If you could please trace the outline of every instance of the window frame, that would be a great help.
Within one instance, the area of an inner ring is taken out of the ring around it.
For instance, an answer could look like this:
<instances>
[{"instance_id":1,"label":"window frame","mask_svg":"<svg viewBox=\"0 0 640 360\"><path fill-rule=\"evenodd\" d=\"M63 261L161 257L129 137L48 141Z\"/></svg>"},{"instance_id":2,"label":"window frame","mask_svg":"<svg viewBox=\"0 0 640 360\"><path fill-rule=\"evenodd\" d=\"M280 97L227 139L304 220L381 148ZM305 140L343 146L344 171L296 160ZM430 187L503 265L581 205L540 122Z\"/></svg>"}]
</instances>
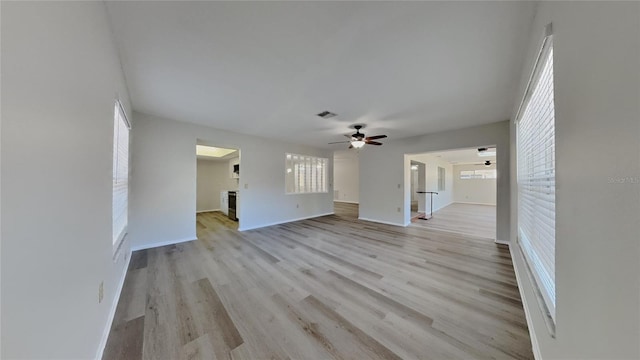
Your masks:
<instances>
[{"instance_id":1,"label":"window frame","mask_svg":"<svg viewBox=\"0 0 640 360\"><path fill-rule=\"evenodd\" d=\"M443 167L437 166L437 176L438 174L437 181L438 179L437 187L439 192L446 191L446 169Z\"/></svg>"},{"instance_id":2,"label":"window frame","mask_svg":"<svg viewBox=\"0 0 640 360\"><path fill-rule=\"evenodd\" d=\"M320 157L311 155L296 154L287 152L285 155L285 195L314 194L322 194L329 193L329 158ZM319 173L315 171L308 172L308 169L315 169L319 168L322 169ZM304 184L300 185L300 178L303 179ZM315 191L308 191L313 188L320 189ZM302 169L305 173L299 173ZM301 189L305 191L296 191Z\"/></svg>"},{"instance_id":3,"label":"window frame","mask_svg":"<svg viewBox=\"0 0 640 360\"><path fill-rule=\"evenodd\" d=\"M515 122L516 176L517 217L516 224L516 242L525 262L528 274L535 288L538 305L546 316L546 323L551 335L555 337L555 330L557 295L555 267L556 233L556 214L555 210L556 198L556 176L555 151L553 153L553 189L554 196L553 203L554 207L553 214L553 262L554 266L552 275L553 293L549 294L548 290L543 284L545 283L538 269L544 266L540 264L539 255L529 246L523 243L521 231L522 204L521 183L521 138L521 132L520 123L528 105L529 105L542 77L547 62L551 55L551 81L555 83L555 70L553 66L553 38L550 23L545 30L545 34L524 95L518 110ZM556 126L555 105L555 85L554 87L553 142L555 148L555 130Z\"/></svg>"},{"instance_id":4,"label":"window frame","mask_svg":"<svg viewBox=\"0 0 640 360\"><path fill-rule=\"evenodd\" d=\"M458 175L458 179L461 180L467 181L468 180L496 180L497 178L497 169L493 168L494 169L478 169L464 170L460 170L459 174ZM475 173L479 171L480 172L485 172L489 171L493 172L494 176L492 177L485 177L482 173L478 174ZM472 174L465 175L468 177L463 177L463 172L471 172Z\"/></svg>"},{"instance_id":5,"label":"window frame","mask_svg":"<svg viewBox=\"0 0 640 360\"><path fill-rule=\"evenodd\" d=\"M114 106L113 123L113 139L112 150L113 154L112 171L112 242L114 257L118 253L128 233L128 210L129 204L130 150L130 136L131 124L120 100L116 98ZM126 169L126 185L124 218L124 227L120 230L116 232L116 222L115 205L117 193L116 192L116 187L118 180L124 178L118 175L120 152L120 135L119 131L122 124L126 132L126 156L127 160Z\"/></svg>"}]
</instances>

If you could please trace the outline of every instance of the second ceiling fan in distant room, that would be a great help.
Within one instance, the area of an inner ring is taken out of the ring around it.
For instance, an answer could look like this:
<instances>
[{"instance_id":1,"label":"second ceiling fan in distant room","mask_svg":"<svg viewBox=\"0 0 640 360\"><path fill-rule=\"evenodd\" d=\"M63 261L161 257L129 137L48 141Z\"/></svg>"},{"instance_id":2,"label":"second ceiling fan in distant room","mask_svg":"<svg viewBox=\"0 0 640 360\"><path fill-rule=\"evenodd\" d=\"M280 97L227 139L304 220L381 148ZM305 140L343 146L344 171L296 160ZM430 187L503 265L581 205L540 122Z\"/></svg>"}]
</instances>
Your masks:
<instances>
[{"instance_id":1,"label":"second ceiling fan in distant room","mask_svg":"<svg viewBox=\"0 0 640 360\"><path fill-rule=\"evenodd\" d=\"M348 141L331 142L328 144L350 143L349 149L356 148L362 148L365 144L370 145L375 145L379 146L384 144L372 140L382 139L387 137L387 135L378 135L369 137L365 137L365 133L360 133L360 129L364 128L364 125L354 125L353 128L356 129L356 133L351 135L344 135L351 139Z\"/></svg>"}]
</instances>

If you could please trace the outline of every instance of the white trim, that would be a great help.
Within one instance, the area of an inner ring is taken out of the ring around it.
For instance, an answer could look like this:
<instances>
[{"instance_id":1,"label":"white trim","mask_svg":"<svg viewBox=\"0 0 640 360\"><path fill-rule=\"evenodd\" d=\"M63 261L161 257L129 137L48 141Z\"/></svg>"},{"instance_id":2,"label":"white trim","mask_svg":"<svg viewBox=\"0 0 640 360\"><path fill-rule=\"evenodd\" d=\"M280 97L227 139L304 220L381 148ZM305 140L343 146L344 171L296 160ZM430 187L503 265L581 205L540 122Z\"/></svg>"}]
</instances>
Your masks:
<instances>
[{"instance_id":1,"label":"white trim","mask_svg":"<svg viewBox=\"0 0 640 360\"><path fill-rule=\"evenodd\" d=\"M453 201L448 203L447 204L433 209L434 214L435 212L440 210L448 206L453 204L454 203ZM426 207L426 204L425 205Z\"/></svg>"},{"instance_id":2,"label":"white trim","mask_svg":"<svg viewBox=\"0 0 640 360\"><path fill-rule=\"evenodd\" d=\"M112 302L111 308L108 315L107 323L104 330L103 329L103 334L98 347L96 355L96 359L102 359L103 354L106 346L116 311L126 277L131 259L131 251L129 251L124 266L124 270L116 290L116 296Z\"/></svg>"},{"instance_id":3,"label":"white trim","mask_svg":"<svg viewBox=\"0 0 640 360\"><path fill-rule=\"evenodd\" d=\"M514 123L518 123L521 112L526 100L528 99L531 94L531 87L539 70L538 68L538 64L542 58L545 50L545 46L548 45L548 40L553 34L553 30L552 23L548 23L545 27L545 35L542 41L542 44L536 57L536 59L525 89L524 95L519 105L515 118Z\"/></svg>"},{"instance_id":4,"label":"white trim","mask_svg":"<svg viewBox=\"0 0 640 360\"><path fill-rule=\"evenodd\" d=\"M339 200L332 200L335 202L346 203L355 204L359 204L359 202L355 201Z\"/></svg>"},{"instance_id":5,"label":"white trim","mask_svg":"<svg viewBox=\"0 0 640 360\"><path fill-rule=\"evenodd\" d=\"M238 231L245 231L257 229L265 227L287 223L315 218L324 216L333 215L334 215L334 212L330 212L328 213L318 214L305 217L298 218L287 220L270 223L258 225L256 226L243 228L239 228Z\"/></svg>"},{"instance_id":6,"label":"white trim","mask_svg":"<svg viewBox=\"0 0 640 360\"><path fill-rule=\"evenodd\" d=\"M119 108L120 109L124 119L125 125L127 126L128 130L131 130L132 126L127 116L127 114L122 103L118 97L116 95L116 103L118 104Z\"/></svg>"},{"instance_id":7,"label":"white trim","mask_svg":"<svg viewBox=\"0 0 640 360\"><path fill-rule=\"evenodd\" d=\"M526 298L524 291L522 287L522 281L520 276L519 271L518 265L519 261L525 261L525 258L520 259L520 258L516 261L513 248L515 247L509 246L509 249L512 260L512 264L516 278L521 300L522 302L529 331L532 346L532 350L534 355L534 359L541 360L542 356L536 334L531 317L530 309L528 304ZM518 252L520 254L522 253Z\"/></svg>"},{"instance_id":8,"label":"white trim","mask_svg":"<svg viewBox=\"0 0 640 360\"><path fill-rule=\"evenodd\" d=\"M508 245L510 247L511 243L510 241L502 240L495 239L494 242L498 244Z\"/></svg>"},{"instance_id":9,"label":"white trim","mask_svg":"<svg viewBox=\"0 0 640 360\"><path fill-rule=\"evenodd\" d=\"M218 211L222 211L219 207L218 209L214 209L202 210L196 211L196 213L211 212Z\"/></svg>"},{"instance_id":10,"label":"white trim","mask_svg":"<svg viewBox=\"0 0 640 360\"><path fill-rule=\"evenodd\" d=\"M370 219L370 218L359 217L358 220L360 220L378 223L395 226L406 227L408 226L408 223L403 225L403 224L398 223L390 222L379 220Z\"/></svg>"},{"instance_id":11,"label":"white trim","mask_svg":"<svg viewBox=\"0 0 640 360\"><path fill-rule=\"evenodd\" d=\"M478 205L495 206L493 207L498 206L494 203L488 203L470 202L459 201L455 201L452 203L467 204Z\"/></svg>"},{"instance_id":12,"label":"white trim","mask_svg":"<svg viewBox=\"0 0 640 360\"><path fill-rule=\"evenodd\" d=\"M171 240L155 243L136 246L131 245L131 252L135 251L142 250L171 245L198 240L197 237L190 237L188 238L181 239L175 240Z\"/></svg>"}]
</instances>

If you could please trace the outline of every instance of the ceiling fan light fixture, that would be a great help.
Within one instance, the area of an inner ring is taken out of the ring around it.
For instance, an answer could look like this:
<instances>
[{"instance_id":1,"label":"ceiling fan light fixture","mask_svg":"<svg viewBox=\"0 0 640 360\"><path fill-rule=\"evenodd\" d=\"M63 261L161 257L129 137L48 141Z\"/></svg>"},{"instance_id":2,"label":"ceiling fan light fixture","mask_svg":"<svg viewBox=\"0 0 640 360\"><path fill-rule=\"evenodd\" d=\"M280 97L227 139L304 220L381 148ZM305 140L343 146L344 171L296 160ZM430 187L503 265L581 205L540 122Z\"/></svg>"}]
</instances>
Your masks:
<instances>
[{"instance_id":1,"label":"ceiling fan light fixture","mask_svg":"<svg viewBox=\"0 0 640 360\"><path fill-rule=\"evenodd\" d=\"M363 140L359 139L360 140L355 140L351 142L351 144L353 147L358 149L363 147L365 144L365 142Z\"/></svg>"}]
</instances>

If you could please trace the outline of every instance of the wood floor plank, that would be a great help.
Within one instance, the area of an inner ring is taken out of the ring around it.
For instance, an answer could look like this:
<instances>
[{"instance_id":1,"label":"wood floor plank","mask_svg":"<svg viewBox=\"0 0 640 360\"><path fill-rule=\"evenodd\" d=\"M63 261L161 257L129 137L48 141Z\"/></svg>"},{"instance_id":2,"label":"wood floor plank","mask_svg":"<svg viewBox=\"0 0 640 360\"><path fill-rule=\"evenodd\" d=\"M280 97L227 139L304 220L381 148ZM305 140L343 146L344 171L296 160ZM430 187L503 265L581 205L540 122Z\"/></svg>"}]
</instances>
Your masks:
<instances>
[{"instance_id":1,"label":"wood floor plank","mask_svg":"<svg viewBox=\"0 0 640 360\"><path fill-rule=\"evenodd\" d=\"M357 220L357 204L336 203L334 215L241 232L237 232L237 224L219 212L197 213L197 241L134 252L103 359L330 359L467 359L471 358L504 359L533 359L531 344L508 247L495 244L491 239L469 233L469 225L461 222L459 230L424 226L400 227ZM463 219L463 211L457 211L452 218Z\"/></svg>"},{"instance_id":2,"label":"wood floor plank","mask_svg":"<svg viewBox=\"0 0 640 360\"><path fill-rule=\"evenodd\" d=\"M412 219L411 226L421 227L431 229L459 233L496 240L496 205L488 205L457 203L454 203L434 212L433 217L428 220L415 219L421 214L412 211Z\"/></svg>"},{"instance_id":3,"label":"wood floor plank","mask_svg":"<svg viewBox=\"0 0 640 360\"><path fill-rule=\"evenodd\" d=\"M103 358L112 359L122 359L137 360L142 358L142 354L144 327L144 316L139 317L125 322L111 329L110 335L104 353Z\"/></svg>"},{"instance_id":4,"label":"wood floor plank","mask_svg":"<svg viewBox=\"0 0 640 360\"><path fill-rule=\"evenodd\" d=\"M202 279L194 283L200 294L198 302L200 306L199 317L209 325L217 324L217 328L207 332L211 335L219 334L228 348L232 350L239 346L244 342L242 338L214 289L208 279ZM209 318L208 321L204 319Z\"/></svg>"}]
</instances>

